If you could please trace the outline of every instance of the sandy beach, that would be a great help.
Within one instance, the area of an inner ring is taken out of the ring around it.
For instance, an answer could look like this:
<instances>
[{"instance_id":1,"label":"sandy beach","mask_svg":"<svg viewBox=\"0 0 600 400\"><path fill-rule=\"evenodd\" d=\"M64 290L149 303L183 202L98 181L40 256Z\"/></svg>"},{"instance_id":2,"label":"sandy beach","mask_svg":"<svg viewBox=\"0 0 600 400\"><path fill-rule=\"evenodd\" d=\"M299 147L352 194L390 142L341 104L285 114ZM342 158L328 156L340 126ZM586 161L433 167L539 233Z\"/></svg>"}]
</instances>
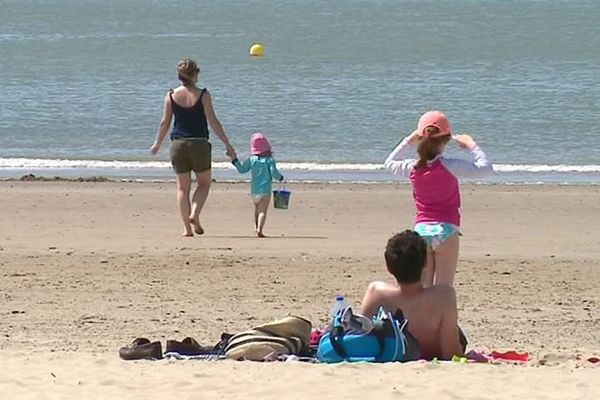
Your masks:
<instances>
[{"instance_id":1,"label":"sandy beach","mask_svg":"<svg viewBox=\"0 0 600 400\"><path fill-rule=\"evenodd\" d=\"M274 363L178 361L171 360L126 362L119 359L117 350L138 336L163 341L191 336L205 344L215 344L222 332L235 332L290 314L302 315L318 327L326 323L335 294L345 293L350 303L358 305L367 283L374 279L388 279L383 260L384 243L392 233L411 227L414 213L410 186L387 184L293 184L290 210L269 210L265 240L252 237L251 206L247 183L215 184L203 213L204 237L182 238L173 183L2 181L0 185L0 353L0 399L88 399L217 398L229 399L364 398L371 395L380 398L496 399L504 398L571 399L599 397L599 366L582 360L600 354L600 289L600 186L462 186L463 217L460 259L456 281L460 322L469 339L469 348L527 351L533 359L525 365L506 365L434 363L313 365L300 363Z\"/></svg>"}]
</instances>

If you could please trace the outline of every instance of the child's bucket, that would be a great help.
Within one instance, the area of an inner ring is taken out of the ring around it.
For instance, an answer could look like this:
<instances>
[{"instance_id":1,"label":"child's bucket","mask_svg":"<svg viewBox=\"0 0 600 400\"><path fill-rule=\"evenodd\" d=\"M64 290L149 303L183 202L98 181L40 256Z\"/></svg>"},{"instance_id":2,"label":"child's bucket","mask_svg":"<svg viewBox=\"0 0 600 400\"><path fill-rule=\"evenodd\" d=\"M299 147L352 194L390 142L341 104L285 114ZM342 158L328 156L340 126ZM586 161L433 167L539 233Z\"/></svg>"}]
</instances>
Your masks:
<instances>
[{"instance_id":1,"label":"child's bucket","mask_svg":"<svg viewBox=\"0 0 600 400\"><path fill-rule=\"evenodd\" d=\"M273 202L274 208L281 209L288 209L291 192L289 191L284 188L277 190L273 190Z\"/></svg>"}]
</instances>

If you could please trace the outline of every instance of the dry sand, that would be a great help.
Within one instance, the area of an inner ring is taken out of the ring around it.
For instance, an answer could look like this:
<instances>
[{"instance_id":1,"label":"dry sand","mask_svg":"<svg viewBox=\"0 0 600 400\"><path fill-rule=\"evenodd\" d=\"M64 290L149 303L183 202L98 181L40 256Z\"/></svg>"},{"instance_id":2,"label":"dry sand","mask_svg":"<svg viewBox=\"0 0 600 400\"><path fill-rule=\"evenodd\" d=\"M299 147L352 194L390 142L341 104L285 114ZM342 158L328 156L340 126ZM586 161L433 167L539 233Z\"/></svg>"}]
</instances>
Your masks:
<instances>
[{"instance_id":1,"label":"dry sand","mask_svg":"<svg viewBox=\"0 0 600 400\"><path fill-rule=\"evenodd\" d=\"M161 341L191 336L208 345L217 341L221 332L235 332L291 313L304 316L318 326L326 322L334 295L341 291L357 305L369 280L387 278L382 256L386 239L394 232L412 226L413 212L409 185L378 185L306 184L290 186L293 192L289 211L270 209L265 240L251 236L251 206L246 184L215 184L203 214L204 237L182 238L173 183L49 182L0 182L0 348L0 399L105 399L200 398L251 399L402 397L486 399L515 398L591 398L600 396L600 367L576 359L600 354L600 289L600 188L579 186L463 186L463 233L456 285L460 309L459 318L473 348L528 351L533 359L527 365L391 364L319 365L287 363L160 361L125 362L118 358L117 349L139 336Z\"/></svg>"}]
</instances>

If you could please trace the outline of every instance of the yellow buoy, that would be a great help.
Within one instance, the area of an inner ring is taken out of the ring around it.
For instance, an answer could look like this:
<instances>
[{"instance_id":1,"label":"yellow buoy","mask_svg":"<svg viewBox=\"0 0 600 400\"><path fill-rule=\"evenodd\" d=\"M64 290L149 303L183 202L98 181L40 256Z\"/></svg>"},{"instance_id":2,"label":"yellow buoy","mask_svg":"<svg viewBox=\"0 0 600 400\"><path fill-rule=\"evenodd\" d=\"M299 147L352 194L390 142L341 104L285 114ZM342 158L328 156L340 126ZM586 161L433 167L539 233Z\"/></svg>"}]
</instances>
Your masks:
<instances>
[{"instance_id":1,"label":"yellow buoy","mask_svg":"<svg viewBox=\"0 0 600 400\"><path fill-rule=\"evenodd\" d=\"M263 46L259 43L255 43L251 45L249 52L250 56L255 57L260 57L264 56L264 50Z\"/></svg>"}]
</instances>

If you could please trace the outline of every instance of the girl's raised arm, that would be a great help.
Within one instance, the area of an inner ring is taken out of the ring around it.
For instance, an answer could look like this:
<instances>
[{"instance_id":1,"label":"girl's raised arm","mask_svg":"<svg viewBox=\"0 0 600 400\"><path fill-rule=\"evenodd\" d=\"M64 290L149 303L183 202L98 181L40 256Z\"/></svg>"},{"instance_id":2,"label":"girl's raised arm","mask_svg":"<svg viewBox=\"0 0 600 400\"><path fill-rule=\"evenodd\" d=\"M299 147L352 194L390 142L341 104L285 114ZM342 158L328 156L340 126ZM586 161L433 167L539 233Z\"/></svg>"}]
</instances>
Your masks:
<instances>
[{"instance_id":1,"label":"girl's raised arm","mask_svg":"<svg viewBox=\"0 0 600 400\"><path fill-rule=\"evenodd\" d=\"M417 140L416 132L413 132L412 134L404 138L388 156L384 163L385 168L391 171L392 173L406 177L410 177L413 167L416 162L415 158L408 158L409 153L414 152L414 146Z\"/></svg>"},{"instance_id":2,"label":"girl's raised arm","mask_svg":"<svg viewBox=\"0 0 600 400\"><path fill-rule=\"evenodd\" d=\"M443 160L444 165L457 177L468 177L475 178L484 177L494 172L492 163L488 160L487 156L481 147L468 135L458 135L453 137L460 147L469 151L473 160L471 161L455 158L449 158Z\"/></svg>"}]
</instances>

